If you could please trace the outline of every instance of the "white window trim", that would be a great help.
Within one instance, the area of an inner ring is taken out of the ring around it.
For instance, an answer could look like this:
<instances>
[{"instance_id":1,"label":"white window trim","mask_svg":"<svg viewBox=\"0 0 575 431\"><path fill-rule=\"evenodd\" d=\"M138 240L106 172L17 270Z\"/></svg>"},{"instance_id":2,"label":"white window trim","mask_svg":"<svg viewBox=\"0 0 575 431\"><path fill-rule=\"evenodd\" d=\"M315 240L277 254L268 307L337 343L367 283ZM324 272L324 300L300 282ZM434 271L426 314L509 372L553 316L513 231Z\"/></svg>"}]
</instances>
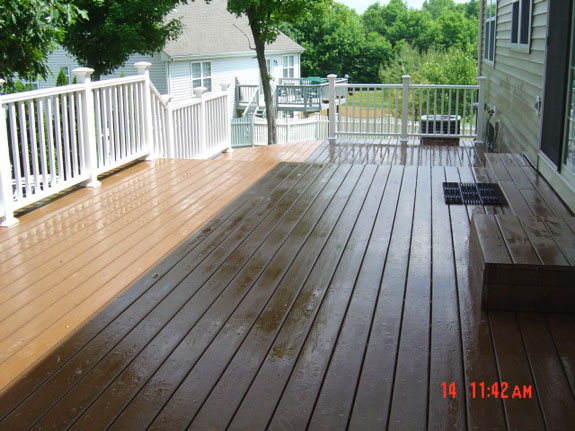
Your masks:
<instances>
[{"instance_id":1,"label":"white window trim","mask_svg":"<svg viewBox=\"0 0 575 431\"><path fill-rule=\"evenodd\" d=\"M484 46L483 61L489 65L494 66L495 62L496 49L497 43L497 27L498 5L498 0L492 0L495 4L495 13L493 16L489 17L486 16L486 11L489 0L486 0L484 4L485 5L484 12L484 25L483 29L484 33L483 36L484 42ZM494 22L493 32L494 32L492 51L493 53L493 60L486 57L488 41L487 40L487 26L489 22Z\"/></svg>"},{"instance_id":2,"label":"white window trim","mask_svg":"<svg viewBox=\"0 0 575 431\"><path fill-rule=\"evenodd\" d=\"M192 91L198 87L194 87L194 80L200 80L201 84L200 86L203 87L208 88L208 92L213 91L213 78L212 65L210 61L197 61L193 62L190 62L190 73L191 84ZM193 77L193 64L200 64L200 77ZM209 75L204 75L204 64L209 63L210 73ZM206 87L205 82L206 79L210 79L210 88Z\"/></svg>"},{"instance_id":3,"label":"white window trim","mask_svg":"<svg viewBox=\"0 0 575 431\"><path fill-rule=\"evenodd\" d=\"M296 56L293 54L289 54L287 55L283 55L282 58L282 77L285 78L295 78L296 76ZM288 62L288 66L284 66L284 58L288 58L290 57L294 58L291 66L289 66L289 59ZM285 71L287 70L292 70L293 72L293 76L285 76Z\"/></svg>"},{"instance_id":4,"label":"white window trim","mask_svg":"<svg viewBox=\"0 0 575 431\"><path fill-rule=\"evenodd\" d=\"M512 12L511 10L511 33L513 30L513 6L515 3L519 3L519 7L518 22L518 29L517 42L512 42L512 33L509 40L511 49L515 51L526 52L530 52L531 39L532 31L533 9L533 0L513 0L511 3ZM520 43L521 37L522 8L521 5L522 2L529 2L529 19L528 28L527 43Z\"/></svg>"}]
</instances>

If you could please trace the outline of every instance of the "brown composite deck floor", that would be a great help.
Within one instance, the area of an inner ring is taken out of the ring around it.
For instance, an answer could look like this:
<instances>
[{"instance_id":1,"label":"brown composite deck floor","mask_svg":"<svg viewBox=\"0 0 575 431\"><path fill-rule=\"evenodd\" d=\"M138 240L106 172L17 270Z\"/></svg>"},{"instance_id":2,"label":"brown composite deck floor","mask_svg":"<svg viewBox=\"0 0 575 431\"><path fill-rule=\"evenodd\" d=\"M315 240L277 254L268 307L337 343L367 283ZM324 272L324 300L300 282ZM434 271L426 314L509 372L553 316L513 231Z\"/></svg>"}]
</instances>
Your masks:
<instances>
[{"instance_id":1,"label":"brown composite deck floor","mask_svg":"<svg viewBox=\"0 0 575 431\"><path fill-rule=\"evenodd\" d=\"M485 312L480 309L478 292L471 291L468 281L468 246L470 219L475 212L512 211L515 207L445 206L441 182L487 180L481 153L470 147L369 146L361 148L350 142L336 145L324 143L303 163L281 163L234 201L51 352L3 395L0 405L0 428L111 429L283 429L427 429L571 429L575 421L575 322L573 314ZM539 184L540 179L524 170L535 191L520 196L535 214L543 206L559 217L569 212ZM480 383L491 386L495 381L510 384L505 398L481 396ZM512 397L514 386L531 388L532 398ZM442 383L455 386L456 395L444 397ZM234 158L253 150L238 150ZM471 388L474 382L478 391L474 399ZM509 185L518 184L512 175Z\"/></svg>"},{"instance_id":2,"label":"brown composite deck floor","mask_svg":"<svg viewBox=\"0 0 575 431\"><path fill-rule=\"evenodd\" d=\"M138 164L104 179L100 188L78 190L20 217L20 223L8 229L0 228L0 374L0 392L18 376L115 296L158 262L171 250L282 160L304 161L321 142L305 142L299 144L264 147L250 157L239 151L217 160L160 160Z\"/></svg>"}]
</instances>

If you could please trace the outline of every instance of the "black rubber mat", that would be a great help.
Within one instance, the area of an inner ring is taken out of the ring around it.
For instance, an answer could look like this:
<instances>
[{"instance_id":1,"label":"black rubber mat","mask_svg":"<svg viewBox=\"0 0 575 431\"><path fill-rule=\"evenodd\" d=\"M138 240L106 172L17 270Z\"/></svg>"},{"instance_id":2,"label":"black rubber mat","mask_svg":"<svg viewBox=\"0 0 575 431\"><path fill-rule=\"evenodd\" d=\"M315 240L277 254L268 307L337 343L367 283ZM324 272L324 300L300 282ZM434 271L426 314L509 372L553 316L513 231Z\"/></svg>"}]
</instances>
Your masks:
<instances>
[{"instance_id":1,"label":"black rubber mat","mask_svg":"<svg viewBox=\"0 0 575 431\"><path fill-rule=\"evenodd\" d=\"M497 184L491 183L466 183L444 182L443 185L445 204L487 205L501 205L502 203L499 191Z\"/></svg>"}]
</instances>

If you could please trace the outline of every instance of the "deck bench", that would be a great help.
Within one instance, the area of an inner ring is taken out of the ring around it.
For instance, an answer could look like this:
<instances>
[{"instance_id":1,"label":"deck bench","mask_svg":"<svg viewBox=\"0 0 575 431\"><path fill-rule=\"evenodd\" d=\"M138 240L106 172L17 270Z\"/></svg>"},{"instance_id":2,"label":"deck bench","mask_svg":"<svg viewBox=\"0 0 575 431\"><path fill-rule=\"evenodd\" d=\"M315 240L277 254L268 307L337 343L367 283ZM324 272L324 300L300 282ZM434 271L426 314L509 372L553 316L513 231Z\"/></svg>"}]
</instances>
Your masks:
<instances>
[{"instance_id":1,"label":"deck bench","mask_svg":"<svg viewBox=\"0 0 575 431\"><path fill-rule=\"evenodd\" d=\"M525 311L560 312L575 312L575 217L567 216L540 216L475 214L471 223L469 274L472 287L480 289L483 307L487 309Z\"/></svg>"}]
</instances>

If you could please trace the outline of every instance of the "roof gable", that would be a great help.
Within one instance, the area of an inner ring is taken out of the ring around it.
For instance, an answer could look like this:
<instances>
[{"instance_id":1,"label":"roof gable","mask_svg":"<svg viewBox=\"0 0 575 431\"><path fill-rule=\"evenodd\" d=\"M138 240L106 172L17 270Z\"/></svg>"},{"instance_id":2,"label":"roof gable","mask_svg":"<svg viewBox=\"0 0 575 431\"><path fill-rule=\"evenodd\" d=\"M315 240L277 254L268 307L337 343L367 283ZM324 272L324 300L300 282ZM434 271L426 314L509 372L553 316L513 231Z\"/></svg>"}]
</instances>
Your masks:
<instances>
[{"instance_id":1,"label":"roof gable","mask_svg":"<svg viewBox=\"0 0 575 431\"><path fill-rule=\"evenodd\" d=\"M178 39L167 43L164 48L164 52L171 57L185 56L220 55L224 54L251 53L255 52L255 46L247 18L243 16L238 18L228 12L226 8L227 0L211 0L209 4L202 0L196 0L187 4L179 4L176 9L168 14L167 19L179 18L184 26L183 32ZM303 51L304 48L281 32L275 42L266 45L266 50L275 51Z\"/></svg>"}]
</instances>

